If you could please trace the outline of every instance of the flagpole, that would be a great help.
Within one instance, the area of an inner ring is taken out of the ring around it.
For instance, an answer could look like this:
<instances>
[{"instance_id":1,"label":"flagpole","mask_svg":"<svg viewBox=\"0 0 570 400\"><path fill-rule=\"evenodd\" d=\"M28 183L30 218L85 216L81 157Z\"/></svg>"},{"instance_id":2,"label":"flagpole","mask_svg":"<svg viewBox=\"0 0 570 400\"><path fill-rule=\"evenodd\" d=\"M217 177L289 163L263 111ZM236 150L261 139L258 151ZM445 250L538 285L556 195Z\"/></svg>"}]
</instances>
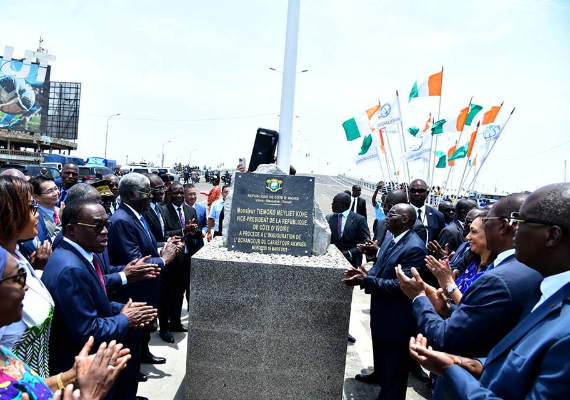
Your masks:
<instances>
[{"instance_id":1,"label":"flagpole","mask_svg":"<svg viewBox=\"0 0 570 400\"><path fill-rule=\"evenodd\" d=\"M388 156L384 148L384 153L386 161L387 169L390 175L390 183L391 181L392 173L390 170L390 168ZM391 150L387 135L385 135L388 146L391 155ZM380 128L378 128L380 135L382 135L382 129ZM378 101L378 102L381 107L381 102L379 98ZM396 173L395 166L394 164L394 173ZM396 181L398 181L397 178Z\"/></svg>"},{"instance_id":2,"label":"flagpole","mask_svg":"<svg viewBox=\"0 0 570 400\"><path fill-rule=\"evenodd\" d=\"M400 113L400 127L402 138L401 136L403 146L402 151L402 155L406 153L405 152L407 148L405 140L405 133L403 125L401 108L400 103L398 90L396 90L399 111ZM407 172L408 182L408 186L411 182L411 178L409 168L409 164L407 160L405 162L405 168Z\"/></svg>"},{"instance_id":3,"label":"flagpole","mask_svg":"<svg viewBox=\"0 0 570 400\"><path fill-rule=\"evenodd\" d=\"M438 137L436 135L435 144L435 148L432 147L432 151L434 155L434 161L431 166L432 171L431 172L431 177L429 187L430 189L433 185L433 182L435 166L435 153L437 150ZM438 115L438 121L440 120L441 102L442 93L441 92L439 98ZM443 83L443 74L444 68L442 65L442 81ZM443 84L442 83L442 88L443 88ZM440 91L443 92L443 89ZM432 143L433 145L433 140Z\"/></svg>"},{"instance_id":4,"label":"flagpole","mask_svg":"<svg viewBox=\"0 0 570 400\"><path fill-rule=\"evenodd\" d=\"M462 176L458 187L458 196L461 191L463 183L465 176L466 170L467 172L467 167L469 163L469 157L467 157L466 160L466 162Z\"/></svg>"},{"instance_id":5,"label":"flagpole","mask_svg":"<svg viewBox=\"0 0 570 400\"><path fill-rule=\"evenodd\" d=\"M491 147L487 153L485 158L474 177L469 187L471 189L473 188L476 180L482 168L489 156L491 152L495 146L498 140L498 137L493 143ZM506 126L506 125L510 119L516 108L516 106L511 112L501 131L502 132Z\"/></svg>"},{"instance_id":6,"label":"flagpole","mask_svg":"<svg viewBox=\"0 0 570 400\"><path fill-rule=\"evenodd\" d=\"M379 162L381 173L383 180L387 180L386 179L383 169L381 161L380 153L379 155L378 148L380 146L376 146L376 150L377 156Z\"/></svg>"},{"instance_id":7,"label":"flagpole","mask_svg":"<svg viewBox=\"0 0 570 400\"><path fill-rule=\"evenodd\" d=\"M399 183L399 178L397 174L397 168L396 168L394 159L390 143L388 134L386 134L386 140L389 150L390 154L390 158L391 158L394 171L396 178L396 182Z\"/></svg>"},{"instance_id":8,"label":"flagpole","mask_svg":"<svg viewBox=\"0 0 570 400\"><path fill-rule=\"evenodd\" d=\"M468 193L469 192L463 189L463 185L465 184L467 180L471 170L473 167L474 166L470 165L468 171L467 168L467 164L469 164L469 160L468 160L465 167L462 179L459 186L458 190L458 194L461 190L464 190L466 194L467 195ZM477 158L478 157L475 157L474 162L476 162ZM465 176L465 172L467 171L467 173Z\"/></svg>"}]
</instances>

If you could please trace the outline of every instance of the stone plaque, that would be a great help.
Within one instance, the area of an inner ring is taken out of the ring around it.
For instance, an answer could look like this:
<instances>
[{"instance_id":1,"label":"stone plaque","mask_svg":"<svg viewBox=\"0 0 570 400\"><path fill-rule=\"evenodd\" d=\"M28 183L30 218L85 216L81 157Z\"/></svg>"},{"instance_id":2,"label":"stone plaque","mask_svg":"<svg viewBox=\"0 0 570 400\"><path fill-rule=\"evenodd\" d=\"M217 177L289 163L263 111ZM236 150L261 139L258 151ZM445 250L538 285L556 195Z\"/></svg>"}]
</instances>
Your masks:
<instances>
[{"instance_id":1,"label":"stone plaque","mask_svg":"<svg viewBox=\"0 0 570 400\"><path fill-rule=\"evenodd\" d=\"M312 247L314 188L314 177L246 173L236 173L231 208L231 214L228 232L228 249L243 252L255 252L292 255L297 256L310 256Z\"/></svg>"}]
</instances>

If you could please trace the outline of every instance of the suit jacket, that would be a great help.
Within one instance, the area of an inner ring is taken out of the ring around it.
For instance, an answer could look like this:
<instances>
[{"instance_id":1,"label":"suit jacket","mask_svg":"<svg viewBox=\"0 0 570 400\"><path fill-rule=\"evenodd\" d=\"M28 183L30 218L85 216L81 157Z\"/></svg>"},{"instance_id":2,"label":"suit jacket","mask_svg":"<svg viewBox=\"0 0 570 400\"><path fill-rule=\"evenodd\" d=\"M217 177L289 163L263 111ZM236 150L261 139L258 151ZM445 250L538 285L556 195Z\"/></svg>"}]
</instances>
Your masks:
<instances>
[{"instance_id":1,"label":"suit jacket","mask_svg":"<svg viewBox=\"0 0 570 400\"><path fill-rule=\"evenodd\" d=\"M413 303L414 314L417 321L420 333L427 337L429 343L434 349L466 357L483 357L516 326L521 317L529 293L542 279L542 275L517 261L513 254L498 265L481 276L470 286L464 294L458 306L452 306L450 316L444 320L436 313L427 297L418 297Z\"/></svg>"},{"instance_id":2,"label":"suit jacket","mask_svg":"<svg viewBox=\"0 0 570 400\"><path fill-rule=\"evenodd\" d=\"M165 243L168 239L166 236L159 219L155 211L150 209L142 214L148 224L149 228L157 243L158 247L164 247ZM164 223L165 219L162 207L158 203L156 208L162 217Z\"/></svg>"},{"instance_id":3,"label":"suit jacket","mask_svg":"<svg viewBox=\"0 0 570 400\"><path fill-rule=\"evenodd\" d=\"M430 206L426 204L425 206L427 222L428 226L428 240L430 241L438 239L440 234L442 230L445 226L445 222L443 214L437 210Z\"/></svg>"},{"instance_id":4,"label":"suit jacket","mask_svg":"<svg viewBox=\"0 0 570 400\"><path fill-rule=\"evenodd\" d=\"M463 242L456 250L454 255L449 261L450 266L452 270L458 269L456 279L460 277L466 269L468 265L466 258L470 250L470 245L468 241Z\"/></svg>"},{"instance_id":5,"label":"suit jacket","mask_svg":"<svg viewBox=\"0 0 570 400\"><path fill-rule=\"evenodd\" d=\"M527 316L501 341L492 349L485 361L482 377L479 382L459 366L454 366L447 371L444 377L442 386L443 392L447 398L508 399L557 399L568 398L570 393L570 365L567 358L570 353L570 284L567 284Z\"/></svg>"},{"instance_id":6,"label":"suit jacket","mask_svg":"<svg viewBox=\"0 0 570 400\"><path fill-rule=\"evenodd\" d=\"M387 231L386 226L386 220L382 220L377 222L376 228L374 232L374 236L373 240L378 240L378 246L382 245L386 236ZM425 226L417 219L412 229L425 243L427 238L427 230Z\"/></svg>"},{"instance_id":7,"label":"suit jacket","mask_svg":"<svg viewBox=\"0 0 570 400\"><path fill-rule=\"evenodd\" d=\"M90 336L94 336L95 340L94 348L98 348L101 342L108 342L113 339L121 340L128 332L128 318L120 312L125 304L109 302L107 295L93 266L72 246L64 240L52 254L43 272L42 280L53 298L55 303L54 315L50 335L50 372L54 374L70 369L74 363L74 359ZM107 265L99 263L103 273L107 271Z\"/></svg>"},{"instance_id":8,"label":"suit jacket","mask_svg":"<svg viewBox=\"0 0 570 400\"><path fill-rule=\"evenodd\" d=\"M197 214L197 221L199 228L200 232L203 232L205 228L207 233L207 211L206 207L196 202L194 206L195 206L195 210ZM200 234L200 237L192 238L192 240L187 242L188 248L190 255L194 254L200 249L204 246L203 238Z\"/></svg>"},{"instance_id":9,"label":"suit jacket","mask_svg":"<svg viewBox=\"0 0 570 400\"><path fill-rule=\"evenodd\" d=\"M331 214L326 217L331 230L331 244L334 244L341 251L348 250L353 258L349 261L355 268L359 268L362 261L362 253L359 252L356 246L358 244L364 243L366 239L370 239L370 234L366 219L357 213L350 212L347 218L342 236L339 239L338 232L338 214Z\"/></svg>"},{"instance_id":10,"label":"suit jacket","mask_svg":"<svg viewBox=\"0 0 570 400\"><path fill-rule=\"evenodd\" d=\"M38 237L40 241L49 240L51 243L52 239L51 238L56 236L61 230L61 226L56 225L51 219L51 216L48 216L42 209L38 208L38 212L39 216L37 217L39 225L38 226ZM39 220L43 220L40 222Z\"/></svg>"},{"instance_id":11,"label":"suit jacket","mask_svg":"<svg viewBox=\"0 0 570 400\"><path fill-rule=\"evenodd\" d=\"M360 215L364 217L366 221L367 219L366 201L362 198L358 196L358 199L355 212ZM355 199L351 197L351 212L352 210L352 201Z\"/></svg>"},{"instance_id":12,"label":"suit jacket","mask_svg":"<svg viewBox=\"0 0 570 400\"><path fill-rule=\"evenodd\" d=\"M445 245L448 244L449 246L449 252L456 251L462 243L466 241L463 235L463 228L458 221L454 221L446 227L442 229L442 230L437 240L441 247L445 249Z\"/></svg>"},{"instance_id":13,"label":"suit jacket","mask_svg":"<svg viewBox=\"0 0 570 400\"><path fill-rule=\"evenodd\" d=\"M176 236L182 236L184 235L177 209L171 202L161 207L165 218L165 227L167 237ZM182 207L184 214L185 224L186 224L193 219L197 222L198 218L195 209L183 203ZM198 239L202 237L201 231L199 230L185 241L187 246L191 243L193 239ZM180 263L185 256L181 254L178 258ZM190 252L190 247L188 247L188 251Z\"/></svg>"},{"instance_id":14,"label":"suit jacket","mask_svg":"<svg viewBox=\"0 0 570 400\"><path fill-rule=\"evenodd\" d=\"M132 260L141 258L150 254L151 258L147 262L149 263L158 264L160 268L164 267L164 262L158 252L157 243L151 233L146 231L140 221L126 204L121 203L118 210L109 218L113 224L109 230L108 239L108 250L111 263L115 265L125 265ZM155 307L158 305L159 288L159 279L146 279L124 286L116 298L125 303L130 298L136 302L145 302Z\"/></svg>"},{"instance_id":15,"label":"suit jacket","mask_svg":"<svg viewBox=\"0 0 570 400\"><path fill-rule=\"evenodd\" d=\"M394 268L400 263L404 272L411 277L411 268L415 267L421 274L425 274L426 269L424 259L428 252L425 244L413 230L409 230L397 244L390 249L391 240L385 241L379 251L378 260L365 279L364 289L367 294L371 294L371 329L373 339L408 343L410 336L416 335L417 327L413 316L411 300L401 291Z\"/></svg>"}]
</instances>

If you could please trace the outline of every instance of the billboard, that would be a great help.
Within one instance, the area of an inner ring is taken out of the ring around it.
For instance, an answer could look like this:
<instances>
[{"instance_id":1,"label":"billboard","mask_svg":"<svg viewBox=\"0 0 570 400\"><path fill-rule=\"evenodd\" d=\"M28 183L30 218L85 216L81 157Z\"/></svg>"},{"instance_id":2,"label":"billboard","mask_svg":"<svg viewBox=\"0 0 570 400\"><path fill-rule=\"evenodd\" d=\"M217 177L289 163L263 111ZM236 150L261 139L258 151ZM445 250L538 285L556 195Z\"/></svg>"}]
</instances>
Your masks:
<instances>
[{"instance_id":1,"label":"billboard","mask_svg":"<svg viewBox=\"0 0 570 400\"><path fill-rule=\"evenodd\" d=\"M50 67L18 60L13 60L9 57L0 57L0 128L34 132L45 132L50 82L49 83Z\"/></svg>"},{"instance_id":2,"label":"billboard","mask_svg":"<svg viewBox=\"0 0 570 400\"><path fill-rule=\"evenodd\" d=\"M42 131L49 137L66 140L76 140L78 137L78 132L79 112L81 92L81 83L59 82L51 81L49 88L49 101L46 114L42 115Z\"/></svg>"}]
</instances>

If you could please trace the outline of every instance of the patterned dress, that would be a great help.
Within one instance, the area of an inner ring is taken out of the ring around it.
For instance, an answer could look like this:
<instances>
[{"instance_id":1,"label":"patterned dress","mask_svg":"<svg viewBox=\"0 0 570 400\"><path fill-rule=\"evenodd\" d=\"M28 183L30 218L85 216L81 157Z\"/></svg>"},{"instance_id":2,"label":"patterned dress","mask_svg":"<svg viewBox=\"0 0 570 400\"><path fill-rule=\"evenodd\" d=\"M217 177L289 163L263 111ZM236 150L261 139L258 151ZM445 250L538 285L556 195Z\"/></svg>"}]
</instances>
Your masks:
<instances>
[{"instance_id":1,"label":"patterned dress","mask_svg":"<svg viewBox=\"0 0 570 400\"><path fill-rule=\"evenodd\" d=\"M47 400L52 399L52 392L42 379L27 365L11 352L4 347L0 345L0 351L4 354L5 364L0 370L0 399L4 400L21 399L23 393L27 393L31 400Z\"/></svg>"}]
</instances>

